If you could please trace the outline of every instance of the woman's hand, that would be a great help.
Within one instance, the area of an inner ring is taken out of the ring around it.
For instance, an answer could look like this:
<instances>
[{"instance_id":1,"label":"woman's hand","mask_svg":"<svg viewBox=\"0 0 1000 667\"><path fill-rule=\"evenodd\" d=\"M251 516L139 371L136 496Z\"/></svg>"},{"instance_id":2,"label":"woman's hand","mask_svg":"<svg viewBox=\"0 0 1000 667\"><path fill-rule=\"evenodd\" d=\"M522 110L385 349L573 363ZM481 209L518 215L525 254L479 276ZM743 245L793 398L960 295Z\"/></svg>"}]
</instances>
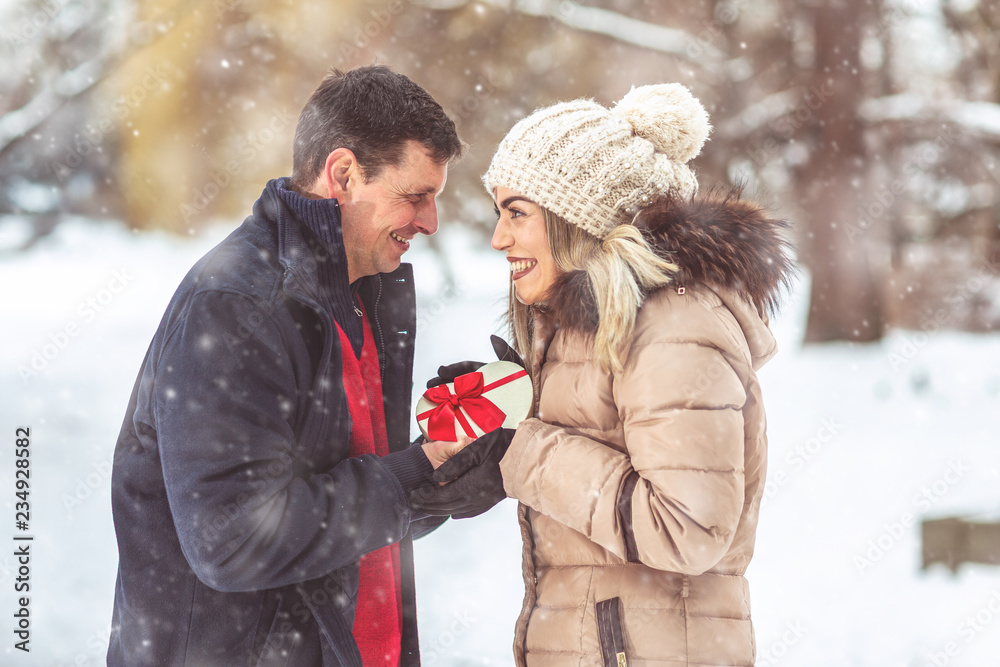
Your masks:
<instances>
[{"instance_id":1,"label":"woman's hand","mask_svg":"<svg viewBox=\"0 0 1000 667\"><path fill-rule=\"evenodd\" d=\"M467 446L473 440L464 435L460 435L457 442L433 441L429 441L425 442L421 445L426 456L435 470L439 468L442 464Z\"/></svg>"},{"instance_id":2,"label":"woman's hand","mask_svg":"<svg viewBox=\"0 0 1000 667\"><path fill-rule=\"evenodd\" d=\"M455 518L467 518L476 516L488 510L506 497L499 463L506 452L516 430L497 428L478 439L435 471L433 478L437 485L427 485L411 492L411 507L433 516L451 516Z\"/></svg>"}]
</instances>

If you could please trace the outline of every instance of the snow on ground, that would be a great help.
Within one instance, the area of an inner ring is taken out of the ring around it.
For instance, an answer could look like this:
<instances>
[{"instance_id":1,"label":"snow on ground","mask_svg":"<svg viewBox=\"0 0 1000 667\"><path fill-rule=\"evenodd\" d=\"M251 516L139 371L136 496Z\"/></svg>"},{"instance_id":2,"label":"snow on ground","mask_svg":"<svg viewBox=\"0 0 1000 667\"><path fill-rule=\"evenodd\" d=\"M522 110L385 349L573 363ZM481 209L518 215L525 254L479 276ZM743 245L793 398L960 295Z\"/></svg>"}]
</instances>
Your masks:
<instances>
[{"instance_id":1,"label":"snow on ground","mask_svg":"<svg viewBox=\"0 0 1000 667\"><path fill-rule=\"evenodd\" d=\"M1000 456L996 439L1000 398L1000 337L947 333L895 332L879 345L799 347L805 308L801 284L774 325L783 352L759 373L769 416L770 455L768 496L762 512L756 558L749 569L760 665L931 666L996 664L1000 656L1000 568L965 566L955 577L939 567L920 572L919 519L927 515L999 516ZM16 426L32 427L32 653L12 649L15 569L12 547L0 548L0 634L6 638L0 663L14 665L98 665L104 662L117 562L108 479L113 446L139 364L173 289L193 262L229 231L219 226L192 240L128 231L116 224L79 220L64 225L25 254L0 254L0 280L4 286L0 355L0 436L7 439L0 462L4 511L13 524L13 439ZM507 500L480 518L451 522L417 543L418 606L425 665L511 665L512 626L521 602L520 543L513 501ZM438 261L419 240L409 254L417 269L419 321L415 380L419 386L439 364L467 358L490 359L489 333L501 331L508 267L483 238L455 229L442 238L458 285L446 290ZM16 221L0 221L0 237L17 237Z\"/></svg>"}]
</instances>

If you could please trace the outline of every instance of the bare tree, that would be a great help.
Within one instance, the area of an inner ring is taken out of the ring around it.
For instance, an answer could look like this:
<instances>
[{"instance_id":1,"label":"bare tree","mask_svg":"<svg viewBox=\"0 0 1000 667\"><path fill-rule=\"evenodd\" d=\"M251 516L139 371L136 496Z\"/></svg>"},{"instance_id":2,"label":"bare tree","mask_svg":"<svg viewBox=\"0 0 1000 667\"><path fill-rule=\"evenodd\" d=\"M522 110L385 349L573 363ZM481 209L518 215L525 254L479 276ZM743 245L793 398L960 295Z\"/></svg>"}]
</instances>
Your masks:
<instances>
[{"instance_id":1,"label":"bare tree","mask_svg":"<svg viewBox=\"0 0 1000 667\"><path fill-rule=\"evenodd\" d=\"M921 326L927 313L949 312L944 325L984 330L995 327L1000 316L988 307L987 290L956 305L954 286L966 284L971 267L991 281L998 257L998 173L1000 137L1000 9L991 2L934 5L862 0L820 0L816 2L727 0L679 5L622 0L583 3L576 0L385 0L276 8L240 0L216 0L211 10L187 13L191 0L152 0L137 9L139 24L156 27L148 47L131 40L99 40L70 59L57 58L59 39L32 47L43 56L28 78L0 72L8 107L0 118L0 161L17 151L42 154L30 138L52 132L60 106L85 100L109 72L168 60L178 68L166 97L136 110L112 140L119 177L124 213L132 225L188 230L211 216L242 214L263 178L287 173L288 155L274 146L242 152L247 136L261 138L279 106L282 119L295 112L314 81L332 64L344 68L381 60L418 79L449 110L472 149L441 200L445 216L485 231L492 226L491 206L478 181L496 144L511 125L538 106L576 97L594 97L609 105L632 86L670 80L686 83L709 109L716 131L694 165L704 185L744 182L793 221L800 258L812 279L806 342L879 340L888 326ZM915 27L930 25L950 48L943 64L917 65L927 48L909 38ZM291 126L283 119L281 146ZM22 172L8 167L0 179Z\"/></svg>"},{"instance_id":2,"label":"bare tree","mask_svg":"<svg viewBox=\"0 0 1000 667\"><path fill-rule=\"evenodd\" d=\"M868 193L870 162L864 139L864 124L857 113L864 95L862 68L859 58L865 19L870 13L865 0L838 0L823 3L813 9L814 41L814 62L810 78L816 87L806 95L814 97L805 104L814 114L809 127L811 150L807 162L797 173L798 190L803 207L810 215L808 232L801 237L802 255L812 274L809 315L805 335L805 342L837 340L873 341L882 338L885 325L882 309L879 271L873 264L875 253L871 247L876 241L874 232L852 236L847 233Z\"/></svg>"}]
</instances>

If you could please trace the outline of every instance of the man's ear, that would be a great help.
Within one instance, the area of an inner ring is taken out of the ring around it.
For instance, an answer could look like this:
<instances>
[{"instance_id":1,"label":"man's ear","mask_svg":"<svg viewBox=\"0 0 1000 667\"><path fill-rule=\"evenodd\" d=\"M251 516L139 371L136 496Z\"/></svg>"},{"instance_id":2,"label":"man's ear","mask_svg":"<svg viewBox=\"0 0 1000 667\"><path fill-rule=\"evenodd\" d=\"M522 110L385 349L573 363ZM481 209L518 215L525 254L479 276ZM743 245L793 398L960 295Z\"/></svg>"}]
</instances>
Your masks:
<instances>
[{"instance_id":1,"label":"man's ear","mask_svg":"<svg viewBox=\"0 0 1000 667\"><path fill-rule=\"evenodd\" d=\"M321 186L324 191L326 198L335 198L342 202L349 200L352 192L361 175L360 168L353 152L346 148L341 147L334 150L328 155L321 178Z\"/></svg>"}]
</instances>

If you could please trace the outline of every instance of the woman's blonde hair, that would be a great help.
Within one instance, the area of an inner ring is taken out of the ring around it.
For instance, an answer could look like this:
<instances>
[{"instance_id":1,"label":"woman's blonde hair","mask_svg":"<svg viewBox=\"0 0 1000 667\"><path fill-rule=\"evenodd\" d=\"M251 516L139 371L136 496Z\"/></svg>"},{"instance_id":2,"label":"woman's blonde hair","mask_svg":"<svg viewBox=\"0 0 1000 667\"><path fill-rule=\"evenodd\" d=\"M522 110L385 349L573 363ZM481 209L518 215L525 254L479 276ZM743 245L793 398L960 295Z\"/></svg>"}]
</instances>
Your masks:
<instances>
[{"instance_id":1,"label":"woman's blonde hair","mask_svg":"<svg viewBox=\"0 0 1000 667\"><path fill-rule=\"evenodd\" d=\"M634 225L625 224L614 227L603 241L544 208L543 213L548 243L555 263L561 272L583 271L587 275L597 308L598 326L594 342L594 356L604 370L614 372L622 370L628 344L633 334L636 316L646 294L659 287L669 284L678 267L657 254ZM535 373L531 360L534 332L532 307L519 302L511 279L508 308L508 322L515 347L524 358L530 372Z\"/></svg>"}]
</instances>

